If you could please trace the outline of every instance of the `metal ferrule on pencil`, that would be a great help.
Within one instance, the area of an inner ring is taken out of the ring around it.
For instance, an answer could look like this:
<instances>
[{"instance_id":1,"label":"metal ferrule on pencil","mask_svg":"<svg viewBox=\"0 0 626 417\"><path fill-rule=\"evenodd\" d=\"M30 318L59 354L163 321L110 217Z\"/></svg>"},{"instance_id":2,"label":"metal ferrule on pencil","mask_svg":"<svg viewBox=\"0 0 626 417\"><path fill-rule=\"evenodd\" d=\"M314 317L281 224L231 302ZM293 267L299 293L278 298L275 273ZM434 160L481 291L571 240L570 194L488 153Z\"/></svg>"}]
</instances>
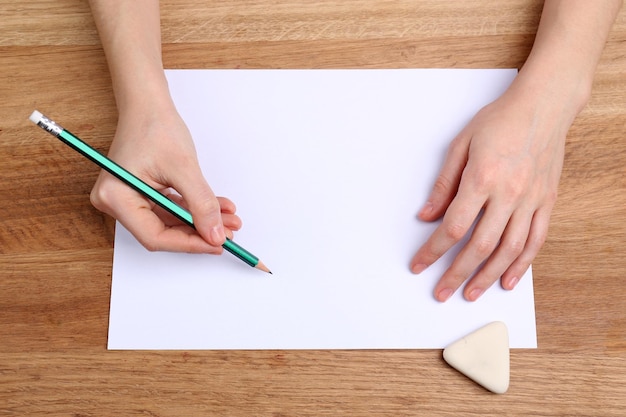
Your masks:
<instances>
[{"instance_id":1,"label":"metal ferrule on pencil","mask_svg":"<svg viewBox=\"0 0 626 417\"><path fill-rule=\"evenodd\" d=\"M39 112L35 111L31 116L31 120L43 129L56 137L58 137L64 129L63 127L59 125L55 122Z\"/></svg>"}]
</instances>

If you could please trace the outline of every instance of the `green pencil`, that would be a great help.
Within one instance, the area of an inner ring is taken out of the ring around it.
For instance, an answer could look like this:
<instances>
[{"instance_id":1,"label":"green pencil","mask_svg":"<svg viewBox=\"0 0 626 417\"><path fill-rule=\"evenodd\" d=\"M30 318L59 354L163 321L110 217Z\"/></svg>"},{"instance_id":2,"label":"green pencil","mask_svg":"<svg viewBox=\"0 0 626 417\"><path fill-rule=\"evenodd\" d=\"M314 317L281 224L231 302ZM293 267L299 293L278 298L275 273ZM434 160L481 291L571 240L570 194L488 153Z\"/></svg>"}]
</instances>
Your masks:
<instances>
[{"instance_id":1,"label":"green pencil","mask_svg":"<svg viewBox=\"0 0 626 417\"><path fill-rule=\"evenodd\" d=\"M76 136L36 110L31 115L29 119L40 127L83 155L159 206L166 210L191 227L195 228L194 222L191 213L116 163L96 150ZM228 238L223 245L224 249L251 266L271 274L270 270L254 255Z\"/></svg>"}]
</instances>

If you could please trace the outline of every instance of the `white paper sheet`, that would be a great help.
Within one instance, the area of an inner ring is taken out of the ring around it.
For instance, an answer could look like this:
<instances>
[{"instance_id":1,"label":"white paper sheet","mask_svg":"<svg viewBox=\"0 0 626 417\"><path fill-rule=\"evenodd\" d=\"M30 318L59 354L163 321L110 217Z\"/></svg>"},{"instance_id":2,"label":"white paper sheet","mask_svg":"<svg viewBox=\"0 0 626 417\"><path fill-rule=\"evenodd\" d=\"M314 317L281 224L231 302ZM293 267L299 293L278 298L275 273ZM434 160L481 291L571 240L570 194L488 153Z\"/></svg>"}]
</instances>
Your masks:
<instances>
[{"instance_id":1,"label":"white paper sheet","mask_svg":"<svg viewBox=\"0 0 626 417\"><path fill-rule=\"evenodd\" d=\"M431 296L434 285L451 261L454 250L417 277L408 270L410 258L437 225L419 222L415 215L425 201L441 164L448 144L481 107L499 96L515 77L516 70L167 70L172 95L194 138L204 173L216 194L227 196L235 202L245 227L235 235L238 242L263 260L275 275L269 275L248 266L231 255L217 256L146 252L119 223L116 231L108 347L112 349L361 349L440 348L493 320L505 321L509 329L511 347L536 348L536 336L532 276L529 270L514 291L506 292L496 283L477 303L466 302L459 291L446 303L439 303Z\"/></svg>"}]
</instances>

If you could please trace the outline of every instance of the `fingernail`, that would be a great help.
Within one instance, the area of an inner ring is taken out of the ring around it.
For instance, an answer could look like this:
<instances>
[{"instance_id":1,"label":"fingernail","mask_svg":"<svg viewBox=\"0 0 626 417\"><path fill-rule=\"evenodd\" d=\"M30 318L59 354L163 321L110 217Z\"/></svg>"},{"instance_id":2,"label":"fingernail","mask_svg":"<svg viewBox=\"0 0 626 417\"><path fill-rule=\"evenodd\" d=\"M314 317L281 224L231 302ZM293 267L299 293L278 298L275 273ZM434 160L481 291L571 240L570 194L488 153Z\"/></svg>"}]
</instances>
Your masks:
<instances>
[{"instance_id":1,"label":"fingernail","mask_svg":"<svg viewBox=\"0 0 626 417\"><path fill-rule=\"evenodd\" d=\"M511 278L508 283L509 288L508 289L510 290L514 289L516 285L517 285L519 281L519 277L515 276Z\"/></svg>"},{"instance_id":2,"label":"fingernail","mask_svg":"<svg viewBox=\"0 0 626 417\"><path fill-rule=\"evenodd\" d=\"M437 295L437 299L442 302L446 301L451 296L453 292L452 290L448 288L443 288L445 289L440 290Z\"/></svg>"},{"instance_id":3,"label":"fingernail","mask_svg":"<svg viewBox=\"0 0 626 417\"><path fill-rule=\"evenodd\" d=\"M211 230L211 238L216 242L221 242L226 239L225 238L225 234L222 226L214 226Z\"/></svg>"},{"instance_id":4,"label":"fingernail","mask_svg":"<svg viewBox=\"0 0 626 417\"><path fill-rule=\"evenodd\" d=\"M419 215L420 217L425 216L431 213L433 209L433 205L431 201L427 201L419 213Z\"/></svg>"},{"instance_id":5,"label":"fingernail","mask_svg":"<svg viewBox=\"0 0 626 417\"><path fill-rule=\"evenodd\" d=\"M479 288L476 288L471 291L469 295L469 299L470 301L474 301L478 299L482 294L483 292L483 290Z\"/></svg>"},{"instance_id":6,"label":"fingernail","mask_svg":"<svg viewBox=\"0 0 626 417\"><path fill-rule=\"evenodd\" d=\"M428 265L419 263L420 264L417 264L413 265L411 269L414 274L418 274L425 270L428 267L426 266Z\"/></svg>"}]
</instances>

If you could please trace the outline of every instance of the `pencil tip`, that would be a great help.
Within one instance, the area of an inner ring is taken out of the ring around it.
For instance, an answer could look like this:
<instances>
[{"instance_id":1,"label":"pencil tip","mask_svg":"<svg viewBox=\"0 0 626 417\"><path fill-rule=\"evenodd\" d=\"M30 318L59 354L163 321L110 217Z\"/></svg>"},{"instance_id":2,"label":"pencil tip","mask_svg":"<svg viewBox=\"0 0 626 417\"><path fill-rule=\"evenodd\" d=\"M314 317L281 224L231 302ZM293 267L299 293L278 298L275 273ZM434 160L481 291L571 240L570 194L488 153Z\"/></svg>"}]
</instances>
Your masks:
<instances>
[{"instance_id":1,"label":"pencil tip","mask_svg":"<svg viewBox=\"0 0 626 417\"><path fill-rule=\"evenodd\" d=\"M256 268L261 270L265 272L273 275L273 274L260 260L256 266Z\"/></svg>"}]
</instances>

